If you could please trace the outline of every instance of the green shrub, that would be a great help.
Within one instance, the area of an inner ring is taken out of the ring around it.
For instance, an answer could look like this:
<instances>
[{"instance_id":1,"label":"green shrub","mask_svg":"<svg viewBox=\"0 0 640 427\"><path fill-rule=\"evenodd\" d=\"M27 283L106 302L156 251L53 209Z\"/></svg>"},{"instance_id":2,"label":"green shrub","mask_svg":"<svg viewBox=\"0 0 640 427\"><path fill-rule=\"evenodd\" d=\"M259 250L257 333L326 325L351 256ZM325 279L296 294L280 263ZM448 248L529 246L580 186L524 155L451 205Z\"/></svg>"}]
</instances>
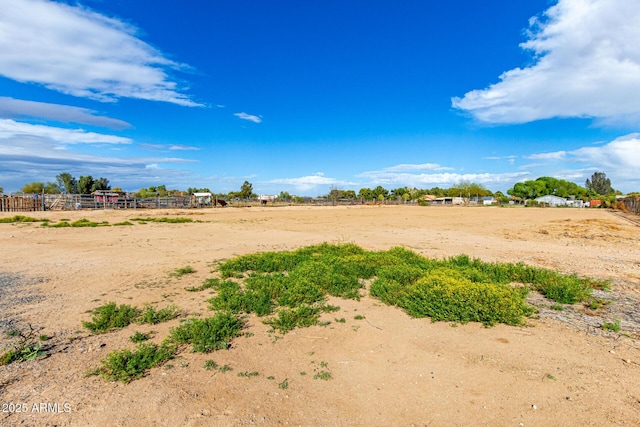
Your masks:
<instances>
[{"instance_id":1,"label":"green shrub","mask_svg":"<svg viewBox=\"0 0 640 427\"><path fill-rule=\"evenodd\" d=\"M185 266L185 267L175 269L171 274L170 272L170 276L179 278L185 275L195 273L195 269L193 267L189 266Z\"/></svg>"},{"instance_id":2,"label":"green shrub","mask_svg":"<svg viewBox=\"0 0 640 427\"><path fill-rule=\"evenodd\" d=\"M190 319L181 325L171 330L170 335L171 339L178 343L191 344L194 352L208 352L221 349L226 349L230 346L232 339L240 335L243 327L243 321L232 314L227 312L217 313L212 317L201 319L196 318Z\"/></svg>"},{"instance_id":3,"label":"green shrub","mask_svg":"<svg viewBox=\"0 0 640 427\"><path fill-rule=\"evenodd\" d=\"M615 332L619 332L621 329L620 320L617 319L612 322L604 322L602 326L602 329L611 331Z\"/></svg>"},{"instance_id":4,"label":"green shrub","mask_svg":"<svg viewBox=\"0 0 640 427\"><path fill-rule=\"evenodd\" d=\"M298 317L304 318L302 311L320 309L328 296L358 299L366 280L371 279L370 294L387 304L401 307L414 316L430 316L435 320L449 320L457 322L479 321L487 325L498 323L521 324L524 316L532 314L534 310L525 303L526 292L530 289L536 290L558 303L569 304L589 299L594 286L606 287L606 283L522 264L488 263L463 254L443 260L429 259L404 248L395 247L385 251L367 251L353 244L334 245L324 243L287 252L269 252L245 255L228 260L218 265L221 277L242 279L237 282L212 279L217 294L208 301L213 310L228 310L234 313L255 313L262 316L278 313L266 322L285 332L293 328L317 323L317 319L308 321L298 321ZM526 287L513 287L512 283L523 283Z\"/></svg>"},{"instance_id":5,"label":"green shrub","mask_svg":"<svg viewBox=\"0 0 640 427\"><path fill-rule=\"evenodd\" d=\"M168 321L174 319L180 315L180 310L176 306L172 304L164 308L157 310L151 305L146 305L144 309L140 312L138 317L136 320L140 323L152 324L156 324Z\"/></svg>"},{"instance_id":6,"label":"green shrub","mask_svg":"<svg viewBox=\"0 0 640 427\"><path fill-rule=\"evenodd\" d=\"M149 340L151 336L151 333L142 333L138 331L135 334L128 338L134 343L138 343Z\"/></svg>"},{"instance_id":7,"label":"green shrub","mask_svg":"<svg viewBox=\"0 0 640 427\"><path fill-rule=\"evenodd\" d=\"M50 220L41 219L38 219L31 217L20 215L14 215L14 216L6 218L0 218L0 223L20 223L41 222L46 222Z\"/></svg>"},{"instance_id":8,"label":"green shrub","mask_svg":"<svg viewBox=\"0 0 640 427\"><path fill-rule=\"evenodd\" d=\"M82 323L84 327L95 333L105 333L111 330L126 327L138 317L139 313L138 309L129 305L123 304L117 306L115 302L110 302L92 311L92 322L83 321Z\"/></svg>"},{"instance_id":9,"label":"green shrub","mask_svg":"<svg viewBox=\"0 0 640 427\"><path fill-rule=\"evenodd\" d=\"M301 305L296 308L285 308L278 310L276 316L263 322L271 326L275 329L284 334L298 327L307 327L317 324L319 316L319 308L306 305Z\"/></svg>"},{"instance_id":10,"label":"green shrub","mask_svg":"<svg viewBox=\"0 0 640 427\"><path fill-rule=\"evenodd\" d=\"M151 217L145 218L132 218L132 221L136 221L140 223L154 222L159 223L190 223L194 221L189 218L178 217L174 218L161 217L157 218Z\"/></svg>"},{"instance_id":11,"label":"green shrub","mask_svg":"<svg viewBox=\"0 0 640 427\"><path fill-rule=\"evenodd\" d=\"M457 271L443 268L435 271L406 289L401 296L399 304L410 315L416 317L429 317L436 322L440 320L465 323L469 322L480 322L488 326L503 323L511 325L520 325L523 321L523 317L532 313L532 309L525 302L526 292L506 285L487 283L477 283L470 280Z\"/></svg>"},{"instance_id":12,"label":"green shrub","mask_svg":"<svg viewBox=\"0 0 640 427\"><path fill-rule=\"evenodd\" d=\"M176 351L175 346L165 343L159 346L152 343L140 343L134 352L127 349L114 351L108 354L106 358L102 360L102 367L98 369L95 373L99 374L104 378L110 380L115 380L127 383L145 375L149 369L159 366L174 357Z\"/></svg>"}]
</instances>

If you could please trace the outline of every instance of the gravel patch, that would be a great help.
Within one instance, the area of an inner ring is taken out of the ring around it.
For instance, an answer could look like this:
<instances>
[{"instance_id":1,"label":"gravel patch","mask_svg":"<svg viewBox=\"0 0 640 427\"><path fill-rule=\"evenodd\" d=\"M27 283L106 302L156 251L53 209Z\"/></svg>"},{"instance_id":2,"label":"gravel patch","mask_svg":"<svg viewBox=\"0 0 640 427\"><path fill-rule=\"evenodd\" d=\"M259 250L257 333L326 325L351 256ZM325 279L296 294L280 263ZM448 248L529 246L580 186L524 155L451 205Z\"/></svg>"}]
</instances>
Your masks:
<instances>
[{"instance_id":1,"label":"gravel patch","mask_svg":"<svg viewBox=\"0 0 640 427\"><path fill-rule=\"evenodd\" d=\"M0 273L0 310L0 333L4 334L7 330L18 329L21 323L20 314L24 311L22 306L45 299L44 295L40 294L35 285L42 283L43 279L28 278L20 275L7 273Z\"/></svg>"},{"instance_id":2,"label":"gravel patch","mask_svg":"<svg viewBox=\"0 0 640 427\"><path fill-rule=\"evenodd\" d=\"M535 292L531 292L527 298L528 302L538 308L540 318L546 318L561 322L591 335L602 336L616 336L622 333L631 335L636 338L640 338L640 300L634 295L617 291L611 291L593 290L593 298L608 302L596 310L591 310L583 304L567 305L562 305L562 310L553 309L554 302ZM619 320L621 329L619 333L603 329L604 323L611 323Z\"/></svg>"}]
</instances>

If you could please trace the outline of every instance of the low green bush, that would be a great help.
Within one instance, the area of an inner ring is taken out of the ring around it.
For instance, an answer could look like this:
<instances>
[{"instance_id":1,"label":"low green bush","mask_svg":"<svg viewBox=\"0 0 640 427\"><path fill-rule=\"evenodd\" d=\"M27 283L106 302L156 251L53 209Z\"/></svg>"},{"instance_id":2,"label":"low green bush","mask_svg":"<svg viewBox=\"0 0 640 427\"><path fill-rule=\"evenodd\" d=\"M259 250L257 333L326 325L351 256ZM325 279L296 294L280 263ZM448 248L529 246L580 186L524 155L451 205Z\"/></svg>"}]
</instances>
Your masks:
<instances>
[{"instance_id":1,"label":"low green bush","mask_svg":"<svg viewBox=\"0 0 640 427\"><path fill-rule=\"evenodd\" d=\"M90 322L84 321L82 322L83 326L91 331L91 332L100 334L115 329L119 329L127 326L136 320L139 314L139 310L135 307L125 304L118 305L114 302L108 302L108 303L93 310L92 311L92 319Z\"/></svg>"},{"instance_id":2,"label":"low green bush","mask_svg":"<svg viewBox=\"0 0 640 427\"><path fill-rule=\"evenodd\" d=\"M225 312L220 312L211 317L201 319L197 318L189 319L181 325L172 329L170 333L170 339L177 343L191 344L194 352L209 352L221 349L227 349L234 338L240 335L244 325L243 321L231 313Z\"/></svg>"},{"instance_id":3,"label":"low green bush","mask_svg":"<svg viewBox=\"0 0 640 427\"><path fill-rule=\"evenodd\" d=\"M180 311L177 306L172 304L168 306L158 310L150 305L146 305L139 315L136 320L140 323L152 324L156 324L168 321L174 319L180 315Z\"/></svg>"},{"instance_id":4,"label":"low green bush","mask_svg":"<svg viewBox=\"0 0 640 427\"><path fill-rule=\"evenodd\" d=\"M127 349L112 351L101 361L103 365L92 373L101 375L104 379L120 381L128 383L135 379L143 377L151 368L156 367L175 357L176 349L174 345L165 342L160 345L152 343L144 343L138 344L137 348L133 351Z\"/></svg>"}]
</instances>

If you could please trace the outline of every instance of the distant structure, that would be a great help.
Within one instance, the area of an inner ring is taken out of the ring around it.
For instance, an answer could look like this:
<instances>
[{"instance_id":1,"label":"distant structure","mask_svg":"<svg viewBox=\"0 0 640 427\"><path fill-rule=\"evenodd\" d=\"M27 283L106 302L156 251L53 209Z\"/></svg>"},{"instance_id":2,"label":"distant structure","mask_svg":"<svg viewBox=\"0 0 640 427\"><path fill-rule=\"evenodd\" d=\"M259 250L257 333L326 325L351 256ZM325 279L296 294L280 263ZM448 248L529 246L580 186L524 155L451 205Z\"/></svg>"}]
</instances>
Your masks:
<instances>
[{"instance_id":1,"label":"distant structure","mask_svg":"<svg viewBox=\"0 0 640 427\"><path fill-rule=\"evenodd\" d=\"M202 207L211 206L212 202L212 193L208 192L197 192L192 194L192 205L195 207Z\"/></svg>"},{"instance_id":2,"label":"distant structure","mask_svg":"<svg viewBox=\"0 0 640 427\"><path fill-rule=\"evenodd\" d=\"M262 205L266 205L269 202L273 203L277 197L277 195L268 195L262 194L258 196L258 200L260 201Z\"/></svg>"}]
</instances>

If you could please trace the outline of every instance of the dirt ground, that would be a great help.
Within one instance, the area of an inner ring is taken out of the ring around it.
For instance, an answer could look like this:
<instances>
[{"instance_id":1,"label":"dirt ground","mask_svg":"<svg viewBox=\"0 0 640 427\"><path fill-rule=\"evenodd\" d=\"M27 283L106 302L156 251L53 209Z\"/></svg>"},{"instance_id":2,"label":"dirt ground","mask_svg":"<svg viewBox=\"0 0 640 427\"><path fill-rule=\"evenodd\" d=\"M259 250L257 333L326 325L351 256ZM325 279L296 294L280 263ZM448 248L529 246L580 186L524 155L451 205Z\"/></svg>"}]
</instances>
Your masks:
<instances>
[{"instance_id":1,"label":"dirt ground","mask_svg":"<svg viewBox=\"0 0 640 427\"><path fill-rule=\"evenodd\" d=\"M0 274L21 276L22 285L8 286L0 296L0 319L4 319L0 348L6 345L5 329L32 326L50 338L48 357L0 367L0 426L238 426L242 425L361 426L640 426L640 355L637 302L640 295L640 226L605 210L589 209L381 206L344 207L263 207L173 211L163 210L89 211L29 213L36 218L102 221L112 224L137 217L189 217L196 223L154 223L92 228L46 228L38 224L0 224L1 255ZM205 302L211 292L186 292L185 287L198 286L211 276L216 261L247 253L293 249L322 242L339 243L352 242L372 251L402 246L432 258L463 254L489 261L519 262L612 281L612 291L603 296L615 302L596 313L577 305L562 312L544 309L524 327L459 325L413 318L368 296L358 301L331 299L341 310L321 317L331 324L296 330L285 335L273 334L256 317L249 317L245 335L234 340L231 349L205 354L182 351L176 359L127 385L83 374L113 350L135 347L128 339L135 331L155 331L154 342L160 342L180 319L156 326L136 325L102 335L91 335L80 323L91 318L87 311L110 301L141 306L177 304L187 316L210 313ZM600 327L604 321L622 320L620 333L606 332ZM228 373L203 369L207 359L232 368ZM197 272L177 278L170 273L189 265ZM330 373L331 380L313 379L321 369ZM258 376L238 376L256 371Z\"/></svg>"}]
</instances>

